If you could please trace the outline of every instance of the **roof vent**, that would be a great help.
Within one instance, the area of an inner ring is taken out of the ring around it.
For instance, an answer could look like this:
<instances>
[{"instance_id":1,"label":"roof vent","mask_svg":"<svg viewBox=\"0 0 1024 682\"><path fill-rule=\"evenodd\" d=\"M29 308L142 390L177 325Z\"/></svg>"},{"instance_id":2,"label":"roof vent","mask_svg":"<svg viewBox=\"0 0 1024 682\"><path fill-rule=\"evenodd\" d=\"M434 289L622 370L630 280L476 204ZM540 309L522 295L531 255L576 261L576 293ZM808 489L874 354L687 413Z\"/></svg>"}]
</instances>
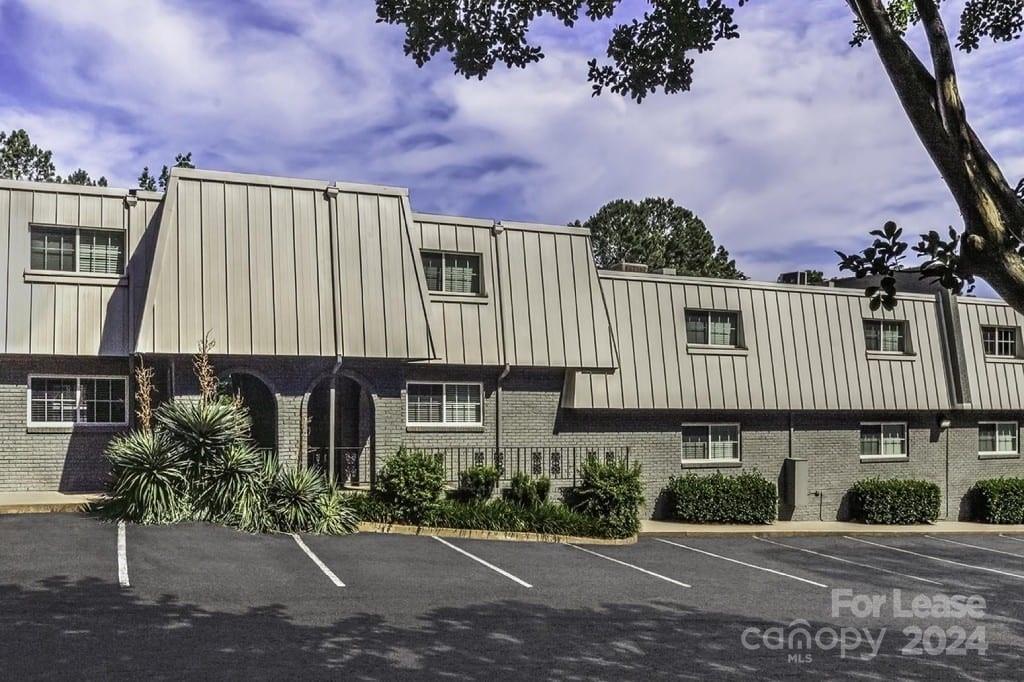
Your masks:
<instances>
[{"instance_id":1,"label":"roof vent","mask_svg":"<svg viewBox=\"0 0 1024 682\"><path fill-rule=\"evenodd\" d=\"M674 276L677 274L676 269L672 267L662 267L660 268L655 268L649 271L653 274L661 275Z\"/></svg>"},{"instance_id":2,"label":"roof vent","mask_svg":"<svg viewBox=\"0 0 1024 682\"><path fill-rule=\"evenodd\" d=\"M611 266L610 270L614 271L634 273L646 273L648 269L647 265L638 263L619 262Z\"/></svg>"}]
</instances>

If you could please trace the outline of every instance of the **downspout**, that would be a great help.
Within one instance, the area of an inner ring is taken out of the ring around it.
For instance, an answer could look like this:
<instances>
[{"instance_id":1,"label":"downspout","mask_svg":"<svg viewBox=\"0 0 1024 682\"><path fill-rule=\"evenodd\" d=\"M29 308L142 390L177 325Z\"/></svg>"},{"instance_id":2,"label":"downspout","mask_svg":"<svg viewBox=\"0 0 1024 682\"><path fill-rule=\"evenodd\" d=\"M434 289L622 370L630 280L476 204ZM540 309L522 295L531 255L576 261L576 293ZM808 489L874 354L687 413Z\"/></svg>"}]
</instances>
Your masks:
<instances>
[{"instance_id":1,"label":"downspout","mask_svg":"<svg viewBox=\"0 0 1024 682\"><path fill-rule=\"evenodd\" d=\"M337 357L331 373L329 397L329 432L328 453L329 481L333 484L336 478L336 394L338 374L341 367L342 361L342 357Z\"/></svg>"},{"instance_id":2,"label":"downspout","mask_svg":"<svg viewBox=\"0 0 1024 682\"><path fill-rule=\"evenodd\" d=\"M502 428L503 383L511 371L511 367L508 361L505 313L505 303L502 286L502 257L498 238L504 230L503 225L499 220L495 220L492 227L492 233L495 239L496 290L498 301L498 315L500 324L503 367L497 379L495 397L495 444L496 452L500 453L503 445Z\"/></svg>"},{"instance_id":3,"label":"downspout","mask_svg":"<svg viewBox=\"0 0 1024 682\"><path fill-rule=\"evenodd\" d=\"M328 478L331 483L335 483L336 475L336 400L337 378L342 362L341 334L339 329L340 323L340 308L337 265L338 255L337 218L336 213L339 190L338 186L328 186L325 190L325 196L328 201L328 214L329 220L332 304L332 318L333 322L335 362L331 372L329 396Z\"/></svg>"}]
</instances>

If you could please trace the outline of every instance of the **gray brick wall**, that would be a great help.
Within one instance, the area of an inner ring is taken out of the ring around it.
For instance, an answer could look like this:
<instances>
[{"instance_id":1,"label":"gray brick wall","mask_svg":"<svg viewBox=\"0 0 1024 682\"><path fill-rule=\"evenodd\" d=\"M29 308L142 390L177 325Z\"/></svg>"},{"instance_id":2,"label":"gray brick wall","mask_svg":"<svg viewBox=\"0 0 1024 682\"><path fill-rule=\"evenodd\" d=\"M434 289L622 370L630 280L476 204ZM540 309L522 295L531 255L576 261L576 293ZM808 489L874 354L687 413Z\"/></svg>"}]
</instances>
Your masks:
<instances>
[{"instance_id":1,"label":"gray brick wall","mask_svg":"<svg viewBox=\"0 0 1024 682\"><path fill-rule=\"evenodd\" d=\"M34 356L0 356L0 491L57 490L68 492L91 492L101 490L105 482L107 470L102 454L107 443L120 429L82 425L72 428L28 427L27 412L27 387L29 374L99 375L127 375L128 359L74 358Z\"/></svg>"},{"instance_id":2,"label":"gray brick wall","mask_svg":"<svg viewBox=\"0 0 1024 682\"><path fill-rule=\"evenodd\" d=\"M645 514L660 514L659 494L671 476L718 471L728 474L755 468L782 486L783 462L790 452L790 415L783 412L581 411L560 409L563 371L514 369L503 382L501 444L506 447L558 447L599 448L629 446L632 460L642 463L648 505ZM792 417L792 455L809 460L810 503L796 509L780 509L781 517L801 520L845 518L847 491L855 481L869 476L923 478L949 490L949 518L968 516L967 492L978 478L1024 474L1022 459L981 459L976 451L978 419L1018 419L1018 414L951 413L951 429L939 430L935 413L795 413ZM490 448L497 444L497 368L478 369L362 360L346 361L340 372L366 387L359 399L360 436L376 453L376 467L400 447L423 448L445 447ZM29 433L25 422L27 374L31 373L127 373L127 359L6 357L0 369L0 490L47 489L80 490L100 488L105 474L101 451L112 434L83 428L64 433ZM329 358L256 358L214 357L217 372L244 371L263 380L274 394L277 407L278 447L282 461L295 465L305 459L310 390L330 374L335 362ZM463 431L406 427L404 392L406 380L482 381L484 388L483 426ZM741 466L697 466L680 464L680 423L717 421L741 424ZM861 462L859 455L859 422L876 420L905 421L909 424L909 459L898 462ZM197 389L189 357L176 357L172 373L168 359L152 360L164 377L172 375L177 395L196 395ZM949 449L949 477L946 473L947 440Z\"/></svg>"}]
</instances>

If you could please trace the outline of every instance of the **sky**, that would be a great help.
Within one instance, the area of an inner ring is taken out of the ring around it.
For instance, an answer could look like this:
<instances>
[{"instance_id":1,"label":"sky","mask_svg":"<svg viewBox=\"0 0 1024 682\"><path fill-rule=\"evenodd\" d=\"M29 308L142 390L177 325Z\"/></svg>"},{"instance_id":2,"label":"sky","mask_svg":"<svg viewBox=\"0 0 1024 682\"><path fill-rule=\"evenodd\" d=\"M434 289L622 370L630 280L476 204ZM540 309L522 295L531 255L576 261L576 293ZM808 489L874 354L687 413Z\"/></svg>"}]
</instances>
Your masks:
<instances>
[{"instance_id":1,"label":"sky","mask_svg":"<svg viewBox=\"0 0 1024 682\"><path fill-rule=\"evenodd\" d=\"M36 143L53 150L59 173L82 167L116 186L133 187L143 166L155 169L189 150L200 168L406 186L416 211L560 224L590 216L605 202L619 198L668 197L696 212L749 276L773 281L780 272L810 267L837 275L834 250L857 250L867 244L866 234L891 218L912 234L961 224L955 205L908 123L871 46L850 48L851 16L844 0L758 0L737 11L741 37L699 57L692 92L651 97L640 104L609 94L594 98L586 81L587 59L602 56L610 24L581 23L574 31L544 21L532 32L547 58L525 70L497 69L483 82L457 76L443 54L421 69L402 53L402 28L376 23L373 0L243 0L225 3L218 0L0 0L0 129L26 128ZM1024 177L1024 138L1019 131L1024 92L1024 43L1018 42L957 56L968 116L1010 179ZM620 20L643 8L642 0L625 0ZM954 26L958 1L943 3Z\"/></svg>"}]
</instances>

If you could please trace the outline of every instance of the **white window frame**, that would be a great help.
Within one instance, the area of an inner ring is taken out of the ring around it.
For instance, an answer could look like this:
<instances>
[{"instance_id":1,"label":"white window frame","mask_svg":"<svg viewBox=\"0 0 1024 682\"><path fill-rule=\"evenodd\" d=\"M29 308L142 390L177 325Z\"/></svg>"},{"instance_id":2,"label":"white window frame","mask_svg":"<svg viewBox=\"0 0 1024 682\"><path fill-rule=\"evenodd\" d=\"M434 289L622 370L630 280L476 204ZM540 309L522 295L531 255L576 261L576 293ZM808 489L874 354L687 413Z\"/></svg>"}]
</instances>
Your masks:
<instances>
[{"instance_id":1,"label":"white window frame","mask_svg":"<svg viewBox=\"0 0 1024 682\"><path fill-rule=\"evenodd\" d=\"M484 406L484 390L482 382L466 381L406 381L405 404L406 427L460 428L467 427L471 428L483 426ZM408 387L415 385L442 386L442 399L441 410L442 422L413 422L409 420L409 410ZM452 422L446 421L447 415L447 386L478 386L480 402L480 420L475 422Z\"/></svg>"},{"instance_id":2,"label":"white window frame","mask_svg":"<svg viewBox=\"0 0 1024 682\"><path fill-rule=\"evenodd\" d=\"M979 441L979 455L1020 455L1020 426L1019 422L1013 421L1004 421L988 420L988 421L978 421L979 433L978 437ZM992 425L996 426L995 442L998 448L998 427L1001 425L1013 425L1015 432L1015 449L1011 451L1009 450L1001 450L985 451L980 449L980 428L985 425Z\"/></svg>"},{"instance_id":3,"label":"white window frame","mask_svg":"<svg viewBox=\"0 0 1024 682\"><path fill-rule=\"evenodd\" d=\"M1017 327L1009 325L987 324L982 326L981 331L981 346L983 354L986 358L1016 358L1020 356L1020 347L1019 330ZM999 331L1010 331L1013 336L1012 344L1014 352L1010 354L990 353L986 350L984 334L986 329L994 330L996 334L995 342L997 352L1001 344L1008 343L1005 341L999 341Z\"/></svg>"},{"instance_id":4,"label":"white window frame","mask_svg":"<svg viewBox=\"0 0 1024 682\"><path fill-rule=\"evenodd\" d=\"M131 397L128 377L124 375L83 375L61 374L30 374L27 381L26 392L27 399L26 410L26 419L28 427L82 427L86 428L97 427L128 426L131 412ZM74 379L76 383L75 406L76 412L81 412L84 407L82 400L82 380L101 379L123 381L125 388L125 420L120 422L55 421L33 421L32 416L32 382L36 379Z\"/></svg>"},{"instance_id":5,"label":"white window frame","mask_svg":"<svg viewBox=\"0 0 1024 682\"><path fill-rule=\"evenodd\" d=\"M691 347L702 348L727 349L743 349L743 324L741 311L737 310L706 308L684 308L683 323L683 330L687 345ZM735 344L711 343L711 316L714 314L732 315L735 321ZM689 341L689 331L687 327L687 316L691 314L702 314L705 318L707 338L706 343L694 342Z\"/></svg>"},{"instance_id":6,"label":"white window frame","mask_svg":"<svg viewBox=\"0 0 1024 682\"><path fill-rule=\"evenodd\" d=\"M867 352L872 354L905 355L910 353L910 345L909 326L906 320L894 320L865 318L864 322L865 346L866 349L866 327L870 324L875 324L879 325L879 349L867 349ZM898 330L902 339L903 350L884 350L884 330L887 325L895 326Z\"/></svg>"},{"instance_id":7,"label":"white window frame","mask_svg":"<svg viewBox=\"0 0 1024 682\"><path fill-rule=\"evenodd\" d=\"M736 422L699 422L695 423L680 423L680 464L713 463L734 463L742 461L742 431L741 424ZM711 458L711 427L735 427L736 431L736 448L737 454L735 458ZM705 429L707 433L707 448L708 458L688 459L683 457L682 452L683 446L682 433L682 429L700 427Z\"/></svg>"},{"instance_id":8,"label":"white window frame","mask_svg":"<svg viewBox=\"0 0 1024 682\"><path fill-rule=\"evenodd\" d=\"M442 256L441 273L441 282L442 288L438 290L432 290L428 288L428 293L437 295L470 297L481 297L486 295L484 281L484 261L483 254L479 252L459 251L451 251L439 249L423 248L420 251L421 264L423 254L436 254ZM476 257L480 267L479 274L479 292L462 292L446 290L447 279L445 275L446 260L450 257L460 257Z\"/></svg>"},{"instance_id":9,"label":"white window frame","mask_svg":"<svg viewBox=\"0 0 1024 682\"><path fill-rule=\"evenodd\" d=\"M858 430L858 451L862 461L882 460L909 459L909 426L907 422L860 422ZM900 440L904 443L903 454L888 454L882 453L875 455L866 455L861 452L861 432L864 427L873 427L875 426L880 427L880 450L884 451L885 441L884 433L882 429L887 426L901 426L903 430L903 438Z\"/></svg>"},{"instance_id":10,"label":"white window frame","mask_svg":"<svg viewBox=\"0 0 1024 682\"><path fill-rule=\"evenodd\" d=\"M74 232L75 254L75 267L73 271L41 269L33 271L48 274L59 274L67 276L74 275L95 275L122 276L126 274L128 258L127 230L119 228L112 228L35 223L31 223L29 239L30 248L29 259L31 263L31 232L33 228L69 230ZM116 273L102 273L82 272L80 259L81 253L81 230L109 232L117 232L123 234L122 268ZM102 377L82 377L86 378L104 378Z\"/></svg>"}]
</instances>

